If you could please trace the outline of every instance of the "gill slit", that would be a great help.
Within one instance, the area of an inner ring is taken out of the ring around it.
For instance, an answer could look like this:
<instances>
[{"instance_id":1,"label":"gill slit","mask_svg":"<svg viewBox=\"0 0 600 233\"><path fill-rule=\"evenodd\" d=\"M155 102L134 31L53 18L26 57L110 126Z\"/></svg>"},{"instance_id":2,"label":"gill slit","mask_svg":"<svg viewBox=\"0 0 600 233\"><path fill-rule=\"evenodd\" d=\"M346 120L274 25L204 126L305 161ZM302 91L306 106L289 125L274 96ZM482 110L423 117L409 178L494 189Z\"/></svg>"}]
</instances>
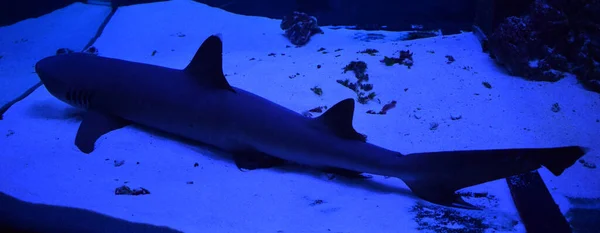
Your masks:
<instances>
[{"instance_id":1,"label":"gill slit","mask_svg":"<svg viewBox=\"0 0 600 233\"><path fill-rule=\"evenodd\" d=\"M70 104L84 108L89 108L91 104L93 96L93 93L88 91L73 88L69 88L66 93L66 99Z\"/></svg>"}]
</instances>

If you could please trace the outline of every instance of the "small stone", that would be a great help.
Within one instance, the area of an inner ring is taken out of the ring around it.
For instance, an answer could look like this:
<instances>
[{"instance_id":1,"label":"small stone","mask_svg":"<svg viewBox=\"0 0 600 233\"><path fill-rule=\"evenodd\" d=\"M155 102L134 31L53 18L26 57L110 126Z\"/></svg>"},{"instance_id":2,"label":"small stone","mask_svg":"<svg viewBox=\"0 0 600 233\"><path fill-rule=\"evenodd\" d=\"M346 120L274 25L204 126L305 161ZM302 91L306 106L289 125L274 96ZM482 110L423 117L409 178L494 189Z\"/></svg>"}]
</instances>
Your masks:
<instances>
[{"instance_id":1,"label":"small stone","mask_svg":"<svg viewBox=\"0 0 600 233\"><path fill-rule=\"evenodd\" d=\"M121 166L126 162L123 160L114 160L114 166L117 167Z\"/></svg>"},{"instance_id":2,"label":"small stone","mask_svg":"<svg viewBox=\"0 0 600 233\"><path fill-rule=\"evenodd\" d=\"M141 187L133 190L129 187L125 185L118 187L115 191L115 195L146 195L151 193L146 189Z\"/></svg>"},{"instance_id":3,"label":"small stone","mask_svg":"<svg viewBox=\"0 0 600 233\"><path fill-rule=\"evenodd\" d=\"M482 85L487 88L490 89L492 88L491 84L488 82L484 81L483 83L482 81Z\"/></svg>"},{"instance_id":4,"label":"small stone","mask_svg":"<svg viewBox=\"0 0 600 233\"><path fill-rule=\"evenodd\" d=\"M447 55L445 56L447 59L446 63L449 64L450 64L456 61L454 57L450 55Z\"/></svg>"},{"instance_id":5,"label":"small stone","mask_svg":"<svg viewBox=\"0 0 600 233\"><path fill-rule=\"evenodd\" d=\"M318 87L319 86L315 86L309 89L311 90L311 91L317 95L320 96L324 93L323 92L322 88Z\"/></svg>"},{"instance_id":6,"label":"small stone","mask_svg":"<svg viewBox=\"0 0 600 233\"><path fill-rule=\"evenodd\" d=\"M432 130L436 130L439 126L439 124L435 122L431 122L430 124L430 128L428 129Z\"/></svg>"},{"instance_id":7,"label":"small stone","mask_svg":"<svg viewBox=\"0 0 600 233\"><path fill-rule=\"evenodd\" d=\"M306 111L301 114L306 117L311 118L313 117L312 113L308 111Z\"/></svg>"},{"instance_id":8,"label":"small stone","mask_svg":"<svg viewBox=\"0 0 600 233\"><path fill-rule=\"evenodd\" d=\"M320 205L326 203L322 200L318 199L316 200L315 200L309 205L313 206Z\"/></svg>"},{"instance_id":9,"label":"small stone","mask_svg":"<svg viewBox=\"0 0 600 233\"><path fill-rule=\"evenodd\" d=\"M592 162L585 161L584 159L580 159L579 161L583 166L587 168L594 169L596 168L596 164Z\"/></svg>"},{"instance_id":10,"label":"small stone","mask_svg":"<svg viewBox=\"0 0 600 233\"><path fill-rule=\"evenodd\" d=\"M141 187L137 189L133 189L132 192L131 196L132 195L146 195L151 193L146 189Z\"/></svg>"},{"instance_id":11,"label":"small stone","mask_svg":"<svg viewBox=\"0 0 600 233\"><path fill-rule=\"evenodd\" d=\"M70 49L66 48L61 48L56 51L56 55L60 55L73 53L74 51Z\"/></svg>"},{"instance_id":12,"label":"small stone","mask_svg":"<svg viewBox=\"0 0 600 233\"><path fill-rule=\"evenodd\" d=\"M462 118L462 115L457 113L452 113L450 116L451 120L458 120Z\"/></svg>"},{"instance_id":13,"label":"small stone","mask_svg":"<svg viewBox=\"0 0 600 233\"><path fill-rule=\"evenodd\" d=\"M119 187L115 189L115 195L131 195L132 191L128 186L124 185Z\"/></svg>"},{"instance_id":14,"label":"small stone","mask_svg":"<svg viewBox=\"0 0 600 233\"><path fill-rule=\"evenodd\" d=\"M552 111L556 113L560 111L561 109L560 105L558 103L554 103L551 108Z\"/></svg>"},{"instance_id":15,"label":"small stone","mask_svg":"<svg viewBox=\"0 0 600 233\"><path fill-rule=\"evenodd\" d=\"M98 49L96 47L92 46L88 48L88 50L87 48L85 52L93 55L98 55L99 53Z\"/></svg>"}]
</instances>

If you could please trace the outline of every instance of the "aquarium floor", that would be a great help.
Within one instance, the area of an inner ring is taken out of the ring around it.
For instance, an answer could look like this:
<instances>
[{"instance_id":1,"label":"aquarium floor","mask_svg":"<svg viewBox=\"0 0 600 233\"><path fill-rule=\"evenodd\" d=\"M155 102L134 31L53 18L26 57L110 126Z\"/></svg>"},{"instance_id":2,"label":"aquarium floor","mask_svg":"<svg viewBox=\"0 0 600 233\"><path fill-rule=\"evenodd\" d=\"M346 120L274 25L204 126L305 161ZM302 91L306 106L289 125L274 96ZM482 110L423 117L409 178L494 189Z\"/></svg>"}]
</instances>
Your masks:
<instances>
[{"instance_id":1,"label":"aquarium floor","mask_svg":"<svg viewBox=\"0 0 600 233\"><path fill-rule=\"evenodd\" d=\"M0 107L14 100L40 81L34 71L34 65L39 59L56 53L58 48L67 48L77 51L81 50L96 34L99 27L111 11L110 7L88 5L81 3L76 3L40 17L25 20L9 26L0 27Z\"/></svg>"},{"instance_id":2,"label":"aquarium floor","mask_svg":"<svg viewBox=\"0 0 600 233\"><path fill-rule=\"evenodd\" d=\"M555 177L543 168L540 173L563 213L569 212L572 198L584 199L600 197L599 170L591 167L599 162L600 107L598 94L586 91L570 76L556 83L530 82L508 75L481 51L478 40L470 33L408 41L398 41L400 33L355 31L324 27L325 34L314 36L306 47L295 48L283 37L277 20L236 15L189 1L171 1L120 8L94 45L99 49L100 55L178 68L185 67L202 41L212 33L221 33L224 41L224 70L231 84L255 93L300 113L319 106L330 106L345 98L356 97L355 93L335 81L341 79L356 80L350 72L343 74L342 69L351 61L361 60L367 63L369 76L379 101L356 105L354 128L368 136L369 142L404 153L445 150L558 146L576 144L591 147L590 153L559 177ZM468 211L443 208L416 199L400 180L375 176L367 181L330 180L325 175L302 169L271 169L248 172L240 172L226 154L133 126L109 133L98 141L96 150L88 155L79 152L73 143L80 120L80 113L57 100L41 87L8 110L0 124L0 132L6 135L0 142L0 191L29 202L84 208L131 221L167 226L186 232L353 232L484 232L490 229L500 232L524 232L505 181L500 180L469 188L465 191L488 193L467 201L482 207L484 211ZM410 68L401 65L387 66L380 62L384 56L398 56L398 50L411 50L415 64ZM115 189L123 185L150 190L150 195L134 196L114 195ZM385 115L366 114L368 110L377 111L393 100L398 104ZM379 50L374 56L358 52L369 48ZM55 46L34 56L42 57L54 51ZM310 89L317 86L323 90L319 97ZM556 102L561 111L551 111ZM452 56L455 62L448 62L447 56Z\"/></svg>"}]
</instances>

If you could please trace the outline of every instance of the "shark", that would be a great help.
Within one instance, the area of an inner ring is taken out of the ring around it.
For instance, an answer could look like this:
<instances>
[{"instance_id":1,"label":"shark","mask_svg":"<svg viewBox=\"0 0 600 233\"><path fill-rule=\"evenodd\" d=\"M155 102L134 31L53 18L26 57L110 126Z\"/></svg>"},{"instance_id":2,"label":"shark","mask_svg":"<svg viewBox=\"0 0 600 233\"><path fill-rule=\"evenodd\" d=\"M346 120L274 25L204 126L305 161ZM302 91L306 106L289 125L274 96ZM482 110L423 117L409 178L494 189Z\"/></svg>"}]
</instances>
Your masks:
<instances>
[{"instance_id":1,"label":"shark","mask_svg":"<svg viewBox=\"0 0 600 233\"><path fill-rule=\"evenodd\" d=\"M368 174L400 178L418 198L432 203L451 207L473 209L479 208L463 200L457 191L464 188L536 170L544 167L556 176L560 175L588 151L587 147L572 145L542 148L515 148L480 150L463 150L439 151L404 154L367 142L367 136L357 132L353 125L355 102L352 98L342 100L317 117L308 117L246 90L231 86L223 73L223 43L219 34L206 38L187 66L181 69L177 69L77 52L46 57L36 63L35 70L44 86L52 96L74 107L85 110L73 142L82 153L89 154L95 150L95 143L101 136L132 124L139 125L214 147L231 154L234 162L240 170L266 169L291 163L346 177L355 178Z\"/></svg>"}]
</instances>

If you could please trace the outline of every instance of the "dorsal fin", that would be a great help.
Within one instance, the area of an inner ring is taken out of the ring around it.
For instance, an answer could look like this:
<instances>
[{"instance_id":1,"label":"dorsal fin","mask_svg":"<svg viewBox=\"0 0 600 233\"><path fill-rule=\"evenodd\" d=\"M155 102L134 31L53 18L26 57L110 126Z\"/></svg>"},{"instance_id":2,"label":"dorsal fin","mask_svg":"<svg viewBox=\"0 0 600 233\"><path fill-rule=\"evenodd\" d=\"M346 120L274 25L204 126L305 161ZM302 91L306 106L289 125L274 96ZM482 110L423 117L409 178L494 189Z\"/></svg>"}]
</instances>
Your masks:
<instances>
[{"instance_id":1,"label":"dorsal fin","mask_svg":"<svg viewBox=\"0 0 600 233\"><path fill-rule=\"evenodd\" d=\"M226 79L222 69L222 39L217 35L212 35L205 40L197 51L192 60L184 70L186 72L198 79L202 82L215 87L230 90L235 92Z\"/></svg>"},{"instance_id":2,"label":"dorsal fin","mask_svg":"<svg viewBox=\"0 0 600 233\"><path fill-rule=\"evenodd\" d=\"M353 98L349 98L339 102L333 106L328 110L316 119L317 120L323 122L335 134L342 138L361 141L366 142L366 136L357 132L353 127L353 119L355 103Z\"/></svg>"}]
</instances>

